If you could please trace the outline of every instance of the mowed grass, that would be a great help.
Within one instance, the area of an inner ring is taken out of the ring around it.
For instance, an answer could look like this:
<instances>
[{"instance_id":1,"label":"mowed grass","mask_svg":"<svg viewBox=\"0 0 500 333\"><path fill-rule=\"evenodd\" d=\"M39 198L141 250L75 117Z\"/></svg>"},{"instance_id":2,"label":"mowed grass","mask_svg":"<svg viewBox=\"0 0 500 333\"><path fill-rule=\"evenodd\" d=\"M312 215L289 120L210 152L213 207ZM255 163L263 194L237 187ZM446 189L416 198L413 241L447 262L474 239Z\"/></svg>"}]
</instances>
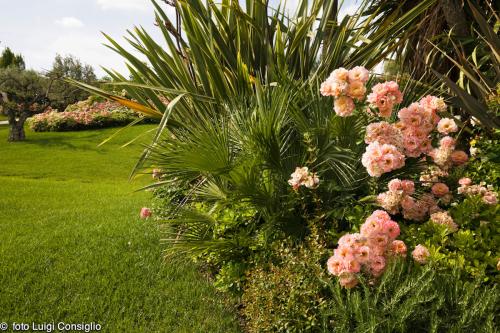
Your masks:
<instances>
[{"instance_id":1,"label":"mowed grass","mask_svg":"<svg viewBox=\"0 0 500 333\"><path fill-rule=\"evenodd\" d=\"M99 323L105 332L235 332L239 330L234 310L188 260L169 262L163 258L157 229L153 221L143 221L138 218L139 209L150 201L149 193L133 191L150 181L150 177L129 184L127 178L142 148L138 144L118 150L118 146L153 127L144 125L134 127L103 147L96 147L99 142L113 133L116 129L93 131L56 133L27 133L27 141L20 143L6 143L7 126L0 127L0 322L34 322Z\"/></svg>"}]
</instances>

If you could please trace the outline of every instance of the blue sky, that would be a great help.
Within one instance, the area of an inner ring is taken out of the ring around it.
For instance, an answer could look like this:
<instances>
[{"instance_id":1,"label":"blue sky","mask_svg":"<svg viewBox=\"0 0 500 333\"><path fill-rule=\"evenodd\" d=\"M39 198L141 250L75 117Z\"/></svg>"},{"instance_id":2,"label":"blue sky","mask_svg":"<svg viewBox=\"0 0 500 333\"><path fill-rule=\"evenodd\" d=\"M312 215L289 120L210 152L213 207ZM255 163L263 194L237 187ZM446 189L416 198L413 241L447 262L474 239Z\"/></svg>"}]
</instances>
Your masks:
<instances>
[{"instance_id":1,"label":"blue sky","mask_svg":"<svg viewBox=\"0 0 500 333\"><path fill-rule=\"evenodd\" d=\"M161 37L154 25L153 7L149 0L28 0L19 1L0 0L0 49L8 46L15 52L23 55L28 68L42 71L50 68L54 58L57 53L64 55L71 54L76 56L85 63L92 65L99 76L104 74L100 66L115 69L126 74L126 68L122 59L112 51L102 45L105 41L102 31L121 41L127 30L136 25L141 25L154 36ZM346 0L344 7L347 12L351 12L356 7L355 0ZM297 0L288 0L289 8L293 7Z\"/></svg>"}]
</instances>

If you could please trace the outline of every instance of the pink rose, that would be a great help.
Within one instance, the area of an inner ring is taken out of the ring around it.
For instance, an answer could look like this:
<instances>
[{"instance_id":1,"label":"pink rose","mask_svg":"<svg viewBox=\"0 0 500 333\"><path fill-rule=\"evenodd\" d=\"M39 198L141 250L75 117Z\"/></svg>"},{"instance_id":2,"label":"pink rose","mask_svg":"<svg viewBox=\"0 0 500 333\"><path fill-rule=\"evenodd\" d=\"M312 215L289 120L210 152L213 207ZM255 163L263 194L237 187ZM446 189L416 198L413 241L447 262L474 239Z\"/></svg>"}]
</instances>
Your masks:
<instances>
[{"instance_id":1,"label":"pink rose","mask_svg":"<svg viewBox=\"0 0 500 333\"><path fill-rule=\"evenodd\" d=\"M354 102L353 102L352 98L345 96L341 96L337 98L336 98L334 102L334 109L337 115L343 117L351 116L355 108Z\"/></svg>"},{"instance_id":2,"label":"pink rose","mask_svg":"<svg viewBox=\"0 0 500 333\"><path fill-rule=\"evenodd\" d=\"M338 276L340 274L342 267L342 260L341 260L335 256L333 256L328 259L327 264L328 272L329 270L330 274Z\"/></svg>"},{"instance_id":3,"label":"pink rose","mask_svg":"<svg viewBox=\"0 0 500 333\"><path fill-rule=\"evenodd\" d=\"M401 180L397 179L393 179L388 183L388 187L389 191L394 191L392 192L398 191L402 189L402 184Z\"/></svg>"},{"instance_id":4,"label":"pink rose","mask_svg":"<svg viewBox=\"0 0 500 333\"><path fill-rule=\"evenodd\" d=\"M459 129L458 128L454 120L450 118L441 118L443 119L439 120L437 127L438 132L442 133L443 134L447 134L455 132Z\"/></svg>"},{"instance_id":5,"label":"pink rose","mask_svg":"<svg viewBox=\"0 0 500 333\"><path fill-rule=\"evenodd\" d=\"M461 185L467 186L472 184L472 180L469 178L466 177L462 178L457 182Z\"/></svg>"},{"instance_id":6,"label":"pink rose","mask_svg":"<svg viewBox=\"0 0 500 333\"><path fill-rule=\"evenodd\" d=\"M406 257L407 249L407 248L404 242L400 240L394 240L391 244L391 245L390 249L391 253L405 257Z\"/></svg>"},{"instance_id":7,"label":"pink rose","mask_svg":"<svg viewBox=\"0 0 500 333\"><path fill-rule=\"evenodd\" d=\"M149 218L152 214L151 210L149 208L145 207L143 207L140 212L140 217L143 219Z\"/></svg>"},{"instance_id":8,"label":"pink rose","mask_svg":"<svg viewBox=\"0 0 500 333\"><path fill-rule=\"evenodd\" d=\"M384 228L384 232L392 239L394 239L398 237L400 233L400 228L397 222L390 220L392 221L388 221L384 222L383 226Z\"/></svg>"},{"instance_id":9,"label":"pink rose","mask_svg":"<svg viewBox=\"0 0 500 333\"><path fill-rule=\"evenodd\" d=\"M404 180L401 182L403 191L406 195L411 195L413 194L415 189L414 184L414 182L410 180Z\"/></svg>"},{"instance_id":10,"label":"pink rose","mask_svg":"<svg viewBox=\"0 0 500 333\"><path fill-rule=\"evenodd\" d=\"M428 259L430 255L430 253L428 249L425 246L418 244L413 251L412 254L413 259L417 262L421 264L426 264Z\"/></svg>"},{"instance_id":11,"label":"pink rose","mask_svg":"<svg viewBox=\"0 0 500 333\"><path fill-rule=\"evenodd\" d=\"M468 160L468 156L464 151L458 150L456 150L451 153L451 159L454 165L461 165L465 164Z\"/></svg>"},{"instance_id":12,"label":"pink rose","mask_svg":"<svg viewBox=\"0 0 500 333\"><path fill-rule=\"evenodd\" d=\"M437 183L433 185L431 189L432 193L437 197L442 197L447 194L449 193L449 189L447 185L443 183Z\"/></svg>"}]
</instances>

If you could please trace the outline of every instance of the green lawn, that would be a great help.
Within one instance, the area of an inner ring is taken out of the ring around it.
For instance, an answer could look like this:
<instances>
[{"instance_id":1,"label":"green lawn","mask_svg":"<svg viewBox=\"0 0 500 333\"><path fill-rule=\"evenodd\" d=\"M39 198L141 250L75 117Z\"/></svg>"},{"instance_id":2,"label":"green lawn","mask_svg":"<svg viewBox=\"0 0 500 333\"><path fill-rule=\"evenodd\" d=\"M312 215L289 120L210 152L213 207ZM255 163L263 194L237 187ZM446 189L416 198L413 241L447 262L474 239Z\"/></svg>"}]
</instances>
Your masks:
<instances>
[{"instance_id":1,"label":"green lawn","mask_svg":"<svg viewBox=\"0 0 500 333\"><path fill-rule=\"evenodd\" d=\"M130 184L127 177L141 149L139 145L118 149L119 145L152 127L144 125L135 127L105 146L98 149L97 144L116 130L52 133L27 133L27 140L22 143L6 143L7 126L0 127L0 322L64 322L68 323L95 322L101 324L104 332L238 332L238 326L234 310L189 261L167 262L162 258L158 232L154 222L139 220L138 211L150 201L147 193L132 191L149 181L148 177Z\"/></svg>"}]
</instances>

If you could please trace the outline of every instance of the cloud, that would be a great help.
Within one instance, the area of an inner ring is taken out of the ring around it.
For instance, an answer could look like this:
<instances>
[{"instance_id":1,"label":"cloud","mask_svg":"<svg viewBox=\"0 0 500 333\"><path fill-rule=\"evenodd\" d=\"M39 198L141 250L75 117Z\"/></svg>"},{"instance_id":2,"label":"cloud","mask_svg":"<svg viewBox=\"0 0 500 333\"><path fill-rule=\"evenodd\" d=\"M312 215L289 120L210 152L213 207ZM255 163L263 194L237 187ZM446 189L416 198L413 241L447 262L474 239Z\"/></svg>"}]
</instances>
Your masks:
<instances>
[{"instance_id":1,"label":"cloud","mask_svg":"<svg viewBox=\"0 0 500 333\"><path fill-rule=\"evenodd\" d=\"M339 20L342 20L346 15L350 15L351 16L355 14L359 8L359 5L355 4L351 4L347 5L343 4L345 5L341 7L339 13Z\"/></svg>"},{"instance_id":2,"label":"cloud","mask_svg":"<svg viewBox=\"0 0 500 333\"><path fill-rule=\"evenodd\" d=\"M111 9L134 10L147 10L151 8L150 2L146 0L96 0L98 5L105 10Z\"/></svg>"},{"instance_id":3,"label":"cloud","mask_svg":"<svg viewBox=\"0 0 500 333\"><path fill-rule=\"evenodd\" d=\"M70 28L76 28L83 27L83 22L78 19L74 17L62 17L62 18L55 20L55 24L63 27Z\"/></svg>"}]
</instances>

